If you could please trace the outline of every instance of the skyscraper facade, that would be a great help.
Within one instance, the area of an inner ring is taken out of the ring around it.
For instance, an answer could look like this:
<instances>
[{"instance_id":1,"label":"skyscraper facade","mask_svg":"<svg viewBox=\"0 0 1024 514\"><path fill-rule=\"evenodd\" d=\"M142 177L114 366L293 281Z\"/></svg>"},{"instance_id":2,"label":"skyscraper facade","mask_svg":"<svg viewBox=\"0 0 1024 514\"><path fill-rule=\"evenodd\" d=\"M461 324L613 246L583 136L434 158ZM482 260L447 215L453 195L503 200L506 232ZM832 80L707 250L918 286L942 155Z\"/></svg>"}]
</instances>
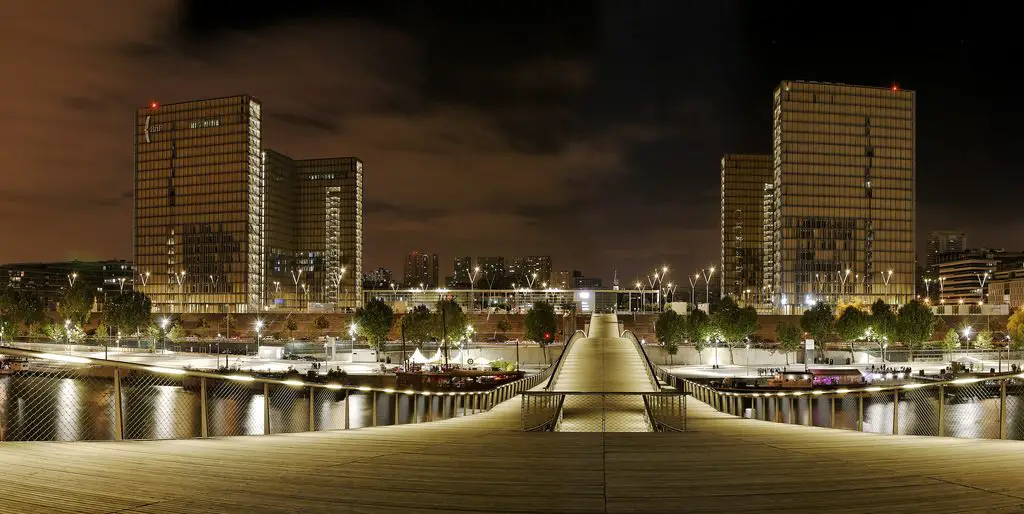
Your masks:
<instances>
[{"instance_id":1,"label":"skyscraper facade","mask_svg":"<svg viewBox=\"0 0 1024 514\"><path fill-rule=\"evenodd\" d=\"M411 288L421 287L426 288L435 288L439 286L439 271L438 258L437 254L423 253L416 251L412 251L406 258L404 270L404 287Z\"/></svg>"},{"instance_id":2,"label":"skyscraper facade","mask_svg":"<svg viewBox=\"0 0 1024 514\"><path fill-rule=\"evenodd\" d=\"M832 302L858 300L869 303L879 298L898 305L912 299L915 293L915 93L907 90L785 80L774 92L773 111L773 269L770 285L773 302L784 310L803 309L820 301Z\"/></svg>"},{"instance_id":3,"label":"skyscraper facade","mask_svg":"<svg viewBox=\"0 0 1024 514\"><path fill-rule=\"evenodd\" d=\"M166 312L255 312L274 307L304 308L316 303L342 308L361 305L362 162L352 157L298 161L263 147L260 103L249 95L152 106L136 112L135 151L135 259L140 289L150 296L155 309Z\"/></svg>"},{"instance_id":4,"label":"skyscraper facade","mask_svg":"<svg viewBox=\"0 0 1024 514\"><path fill-rule=\"evenodd\" d=\"M480 269L481 281L486 285L488 289L501 289L507 287L506 280L506 272L505 257L495 256L493 257L477 257L476 261L477 265Z\"/></svg>"},{"instance_id":5,"label":"skyscraper facade","mask_svg":"<svg viewBox=\"0 0 1024 514\"><path fill-rule=\"evenodd\" d=\"M472 257L466 256L454 258L452 282L447 286L450 288L462 289L469 288L474 284L471 283L474 275L474 270Z\"/></svg>"},{"instance_id":6,"label":"skyscraper facade","mask_svg":"<svg viewBox=\"0 0 1024 514\"><path fill-rule=\"evenodd\" d=\"M759 302L763 292L764 224L764 201L765 185L772 182L772 160L770 155L750 155L728 154L721 159L721 254L722 271L721 276L721 295L732 295L735 299L750 302Z\"/></svg>"},{"instance_id":7,"label":"skyscraper facade","mask_svg":"<svg viewBox=\"0 0 1024 514\"><path fill-rule=\"evenodd\" d=\"M957 231L945 231L942 230L929 232L926 248L927 253L926 262L926 272L931 276L937 276L938 269L937 266L940 261L940 257L944 255L964 252L967 248L967 237L966 233Z\"/></svg>"}]
</instances>

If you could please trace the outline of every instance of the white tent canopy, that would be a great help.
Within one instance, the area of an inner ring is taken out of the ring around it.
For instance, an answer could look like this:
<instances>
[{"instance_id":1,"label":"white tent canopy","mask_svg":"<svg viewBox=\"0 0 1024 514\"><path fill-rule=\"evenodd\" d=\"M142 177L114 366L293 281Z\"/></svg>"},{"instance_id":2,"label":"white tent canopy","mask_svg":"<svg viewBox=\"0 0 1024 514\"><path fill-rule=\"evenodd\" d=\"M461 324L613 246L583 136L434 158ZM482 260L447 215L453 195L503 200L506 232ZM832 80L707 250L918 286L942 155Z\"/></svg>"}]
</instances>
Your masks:
<instances>
[{"instance_id":1,"label":"white tent canopy","mask_svg":"<svg viewBox=\"0 0 1024 514\"><path fill-rule=\"evenodd\" d=\"M418 348L417 348L409 359L410 362L414 364L425 364L429 362L423 355Z\"/></svg>"},{"instance_id":2,"label":"white tent canopy","mask_svg":"<svg viewBox=\"0 0 1024 514\"><path fill-rule=\"evenodd\" d=\"M443 355L440 348L438 348L436 352L430 359L425 362L427 363L439 363L444 361Z\"/></svg>"}]
</instances>

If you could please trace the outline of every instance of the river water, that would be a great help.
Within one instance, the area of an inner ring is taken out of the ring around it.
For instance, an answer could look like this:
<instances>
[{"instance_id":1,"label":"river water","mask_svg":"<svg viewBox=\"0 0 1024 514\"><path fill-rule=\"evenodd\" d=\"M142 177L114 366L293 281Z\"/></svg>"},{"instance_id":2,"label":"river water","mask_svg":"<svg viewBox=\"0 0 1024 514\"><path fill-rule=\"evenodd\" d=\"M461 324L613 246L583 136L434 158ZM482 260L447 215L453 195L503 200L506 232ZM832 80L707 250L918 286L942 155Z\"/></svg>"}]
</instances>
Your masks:
<instances>
[{"instance_id":1,"label":"river water","mask_svg":"<svg viewBox=\"0 0 1024 514\"><path fill-rule=\"evenodd\" d=\"M93 377L29 376L0 375L0 440L52 440L63 441L86 440L109 440L114 438L115 412L113 380ZM265 401L262 384L207 380L208 435L213 436L249 435L265 434L265 421L269 418L271 433L308 431L311 419L316 430L344 429L347 406L348 428L373 426L373 392L350 392L316 388L311 403L308 388L270 385L269 402ZM129 439L164 439L198 437L202 434L199 380L142 376L122 379L122 399L124 438ZM452 402L466 397L413 396L397 393L377 393L377 425L414 422L421 422L463 414L462 405L452 409ZM269 417L265 412L269 403Z\"/></svg>"}]
</instances>

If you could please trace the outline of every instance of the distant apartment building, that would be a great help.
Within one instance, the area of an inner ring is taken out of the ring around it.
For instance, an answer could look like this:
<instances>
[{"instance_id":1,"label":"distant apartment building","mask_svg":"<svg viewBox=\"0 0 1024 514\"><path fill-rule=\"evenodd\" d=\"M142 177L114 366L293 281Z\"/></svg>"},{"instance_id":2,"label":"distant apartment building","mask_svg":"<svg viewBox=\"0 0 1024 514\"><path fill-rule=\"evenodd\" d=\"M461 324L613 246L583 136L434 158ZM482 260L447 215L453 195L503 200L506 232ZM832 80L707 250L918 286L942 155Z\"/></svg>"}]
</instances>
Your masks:
<instances>
[{"instance_id":1,"label":"distant apartment building","mask_svg":"<svg viewBox=\"0 0 1024 514\"><path fill-rule=\"evenodd\" d=\"M1012 271L1022 267L1024 263L1024 252L1007 252L1001 249L974 249L956 253L947 253L940 256L937 265L940 303L1009 303L999 296L1005 296L1005 283L1014 279ZM995 288L1004 290L997 293L995 299L991 299L990 289L994 281L998 281ZM999 273L1006 270L1006 274Z\"/></svg>"},{"instance_id":2,"label":"distant apartment building","mask_svg":"<svg viewBox=\"0 0 1024 514\"><path fill-rule=\"evenodd\" d=\"M550 256L527 256L512 258L506 272L506 283L511 284L515 284L525 287L541 288L545 284L550 284L552 276L552 261Z\"/></svg>"},{"instance_id":3,"label":"distant apartment building","mask_svg":"<svg viewBox=\"0 0 1024 514\"><path fill-rule=\"evenodd\" d=\"M937 265L943 256L951 254L958 254L967 250L967 236L965 232L944 231L933 231L929 232L926 250L927 254L925 266L925 271L929 276L933 277L937 276Z\"/></svg>"},{"instance_id":4,"label":"distant apartment building","mask_svg":"<svg viewBox=\"0 0 1024 514\"><path fill-rule=\"evenodd\" d=\"M867 304L879 299L899 305L915 297L915 93L909 90L798 81L783 81L773 94L773 166L771 227L772 239L771 275L766 286L771 290L772 302L784 312L796 312L821 301L859 300Z\"/></svg>"},{"instance_id":5,"label":"distant apartment building","mask_svg":"<svg viewBox=\"0 0 1024 514\"><path fill-rule=\"evenodd\" d=\"M482 284L481 288L494 289L503 289L512 285L506 281L507 272L505 258L498 256L491 256L487 257L476 257L476 267L480 267L480 280Z\"/></svg>"},{"instance_id":6,"label":"distant apartment building","mask_svg":"<svg viewBox=\"0 0 1024 514\"><path fill-rule=\"evenodd\" d=\"M772 159L770 155L753 155L727 154L721 160L721 255L722 271L720 275L722 294L749 301L759 301L763 291L764 241L764 201L765 185L772 182Z\"/></svg>"},{"instance_id":7,"label":"distant apartment building","mask_svg":"<svg viewBox=\"0 0 1024 514\"><path fill-rule=\"evenodd\" d=\"M406 258L405 262L403 283L406 288L414 288L418 287L429 288L436 288L440 286L439 279L439 266L437 254L423 253L416 251L412 251Z\"/></svg>"},{"instance_id":8,"label":"distant apartment building","mask_svg":"<svg viewBox=\"0 0 1024 514\"><path fill-rule=\"evenodd\" d=\"M83 285L94 292L97 304L101 304L111 295L124 291L132 291L135 283L134 268L131 263L123 260L109 261L78 261L39 263L20 263L0 265L0 287L7 287L34 292L50 307L55 307L63 297L69 287Z\"/></svg>"},{"instance_id":9,"label":"distant apartment building","mask_svg":"<svg viewBox=\"0 0 1024 514\"><path fill-rule=\"evenodd\" d=\"M553 274L551 285L551 287L559 289L573 289L574 285L573 278L573 270L559 270Z\"/></svg>"},{"instance_id":10,"label":"distant apartment building","mask_svg":"<svg viewBox=\"0 0 1024 514\"><path fill-rule=\"evenodd\" d=\"M372 289L376 290L389 289L394 283L392 271L387 268L381 267L363 275L363 289Z\"/></svg>"},{"instance_id":11,"label":"distant apartment building","mask_svg":"<svg viewBox=\"0 0 1024 514\"><path fill-rule=\"evenodd\" d=\"M1017 266L1012 268L1002 270L998 270L990 280L988 286L988 302L991 304L1006 304L1012 309L1019 309L1024 307L1024 267Z\"/></svg>"},{"instance_id":12,"label":"distant apartment building","mask_svg":"<svg viewBox=\"0 0 1024 514\"><path fill-rule=\"evenodd\" d=\"M447 287L451 289L468 289L472 287L474 279L479 283L480 277L480 272L474 273L474 267L472 257L468 256L462 256L454 258L453 269L453 273L450 281L446 281Z\"/></svg>"},{"instance_id":13,"label":"distant apartment building","mask_svg":"<svg viewBox=\"0 0 1024 514\"><path fill-rule=\"evenodd\" d=\"M362 162L354 157L296 160L263 147L262 104L252 96L243 95L160 105L155 103L135 113L134 154L135 181L134 262L138 273L147 278L138 284L160 312L257 312L271 307L304 308L315 302L351 308L362 304Z\"/></svg>"}]
</instances>

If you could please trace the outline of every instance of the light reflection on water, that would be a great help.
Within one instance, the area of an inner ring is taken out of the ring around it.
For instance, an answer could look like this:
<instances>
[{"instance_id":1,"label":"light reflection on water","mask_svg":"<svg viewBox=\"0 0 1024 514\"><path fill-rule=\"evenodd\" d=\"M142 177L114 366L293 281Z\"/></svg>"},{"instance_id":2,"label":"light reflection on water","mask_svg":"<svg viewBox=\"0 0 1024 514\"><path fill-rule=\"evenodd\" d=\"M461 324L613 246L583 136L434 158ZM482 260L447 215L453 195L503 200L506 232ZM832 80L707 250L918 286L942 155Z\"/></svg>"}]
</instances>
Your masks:
<instances>
[{"instance_id":1,"label":"light reflection on water","mask_svg":"<svg viewBox=\"0 0 1024 514\"><path fill-rule=\"evenodd\" d=\"M42 376L26 377L0 377L0 432L5 440L111 440L114 433L113 380L60 378ZM122 403L125 437L135 439L163 439L196 437L200 435L199 383L158 384L122 379ZM211 384L208 388L208 423L210 436L263 434L265 404L261 388L231 386L220 392ZM315 424L318 430L344 429L346 409L350 428L373 426L372 393L319 390L314 401ZM390 424L396 419L403 423L441 420L443 403L445 415L455 414L448 397L378 393L377 410L378 425ZM274 432L307 430L309 421L309 398L299 394L290 397L271 399L270 415ZM397 417L394 412L395 394L399 395Z\"/></svg>"}]
</instances>

